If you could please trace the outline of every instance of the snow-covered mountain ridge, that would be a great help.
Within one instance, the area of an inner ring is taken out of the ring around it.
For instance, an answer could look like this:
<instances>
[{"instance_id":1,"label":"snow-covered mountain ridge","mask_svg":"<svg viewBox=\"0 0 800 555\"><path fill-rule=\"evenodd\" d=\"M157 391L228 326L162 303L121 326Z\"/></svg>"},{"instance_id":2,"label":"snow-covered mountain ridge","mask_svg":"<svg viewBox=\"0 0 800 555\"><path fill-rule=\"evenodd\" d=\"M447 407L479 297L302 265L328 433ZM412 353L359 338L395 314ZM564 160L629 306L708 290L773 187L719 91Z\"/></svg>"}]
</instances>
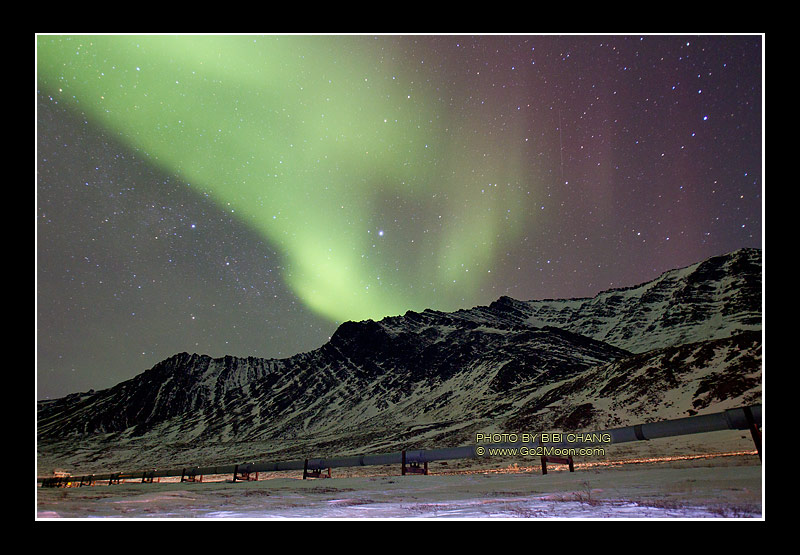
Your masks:
<instances>
[{"instance_id":1,"label":"snow-covered mountain ridge","mask_svg":"<svg viewBox=\"0 0 800 555\"><path fill-rule=\"evenodd\" d=\"M345 322L320 349L279 360L179 353L113 388L38 403L39 459L87 469L112 464L133 467L186 463L230 462L237 454L258 459L380 452L401 448L440 447L470 443L475 431L555 428L586 429L719 410L761 398L761 251L744 249L664 274L640 286L606 291L588 299L521 301L503 297L487 306L447 313L431 310L373 321Z\"/></svg>"},{"instance_id":2,"label":"snow-covered mountain ridge","mask_svg":"<svg viewBox=\"0 0 800 555\"><path fill-rule=\"evenodd\" d=\"M761 329L762 310L761 301L761 250L749 248L709 259L684 268L668 271L653 280L637 286L607 290L592 298L522 301L502 297L487 308L481 307L468 311L483 314L504 314L507 320L534 326L548 325L575 332L637 353L661 347L730 336L741 331Z\"/></svg>"}]
</instances>

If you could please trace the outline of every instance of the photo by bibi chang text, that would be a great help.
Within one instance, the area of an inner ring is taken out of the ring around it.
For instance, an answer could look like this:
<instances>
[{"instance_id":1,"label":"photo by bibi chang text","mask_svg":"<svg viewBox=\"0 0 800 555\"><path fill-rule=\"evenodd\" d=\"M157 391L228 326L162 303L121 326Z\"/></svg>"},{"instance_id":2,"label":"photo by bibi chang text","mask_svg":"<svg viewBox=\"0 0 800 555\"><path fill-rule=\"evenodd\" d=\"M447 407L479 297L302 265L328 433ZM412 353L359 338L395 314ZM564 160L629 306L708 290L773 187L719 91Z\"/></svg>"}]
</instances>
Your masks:
<instances>
[{"instance_id":1,"label":"photo by bibi chang text","mask_svg":"<svg viewBox=\"0 0 800 555\"><path fill-rule=\"evenodd\" d=\"M541 433L487 433L476 433L476 444L503 443L534 443L538 441L541 445L549 443L555 444L570 443L583 444L587 443L594 444L612 443L611 433L575 433L553 432L545 432Z\"/></svg>"},{"instance_id":2,"label":"photo by bibi chang text","mask_svg":"<svg viewBox=\"0 0 800 555\"><path fill-rule=\"evenodd\" d=\"M594 445L601 444L609 444L613 441L609 433L580 433L544 432L540 433L476 433L476 454L480 456L585 456L605 456L605 449ZM501 444L510 443L537 444L533 445L510 446L490 445L485 446L481 444Z\"/></svg>"}]
</instances>

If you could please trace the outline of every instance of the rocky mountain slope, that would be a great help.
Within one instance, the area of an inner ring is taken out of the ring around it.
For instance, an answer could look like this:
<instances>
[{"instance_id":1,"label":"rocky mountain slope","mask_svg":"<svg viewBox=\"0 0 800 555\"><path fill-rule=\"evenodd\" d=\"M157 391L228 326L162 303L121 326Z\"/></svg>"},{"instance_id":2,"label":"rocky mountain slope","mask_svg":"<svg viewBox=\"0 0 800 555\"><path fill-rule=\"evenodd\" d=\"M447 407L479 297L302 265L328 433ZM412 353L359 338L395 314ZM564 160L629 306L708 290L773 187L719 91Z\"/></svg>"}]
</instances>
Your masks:
<instances>
[{"instance_id":1,"label":"rocky mountain slope","mask_svg":"<svg viewBox=\"0 0 800 555\"><path fill-rule=\"evenodd\" d=\"M91 469L98 465L135 468L168 464L229 462L244 457L263 460L391 451L402 448L441 447L471 443L477 430L594 429L718 410L761 399L761 251L744 249L666 273L652 281L635 287L605 291L589 299L518 301L505 296L487 306L447 313L430 310L375 321L345 322L320 349L281 360L177 354L134 378L103 391L78 394L38 403L39 462Z\"/></svg>"}]
</instances>

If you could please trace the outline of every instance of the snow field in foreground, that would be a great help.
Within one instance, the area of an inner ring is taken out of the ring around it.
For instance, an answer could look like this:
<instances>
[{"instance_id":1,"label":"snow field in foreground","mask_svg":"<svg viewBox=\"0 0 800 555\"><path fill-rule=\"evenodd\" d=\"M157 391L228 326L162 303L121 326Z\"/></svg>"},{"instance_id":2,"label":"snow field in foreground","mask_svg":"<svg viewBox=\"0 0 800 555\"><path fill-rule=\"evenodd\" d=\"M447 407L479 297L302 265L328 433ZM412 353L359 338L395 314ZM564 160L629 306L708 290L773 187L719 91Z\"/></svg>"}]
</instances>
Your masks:
<instances>
[{"instance_id":1,"label":"snow field in foreground","mask_svg":"<svg viewBox=\"0 0 800 555\"><path fill-rule=\"evenodd\" d=\"M543 475L539 473L491 473L478 471L474 474L349 477L306 480L285 477L248 482L159 483L153 484L128 483L77 488L37 488L37 518L44 521L53 518L191 519L199 517L213 519L419 519L440 518L487 519L553 518L576 519L627 519L762 518L762 466L753 455L734 464L613 467L579 470L574 473L559 470Z\"/></svg>"}]
</instances>

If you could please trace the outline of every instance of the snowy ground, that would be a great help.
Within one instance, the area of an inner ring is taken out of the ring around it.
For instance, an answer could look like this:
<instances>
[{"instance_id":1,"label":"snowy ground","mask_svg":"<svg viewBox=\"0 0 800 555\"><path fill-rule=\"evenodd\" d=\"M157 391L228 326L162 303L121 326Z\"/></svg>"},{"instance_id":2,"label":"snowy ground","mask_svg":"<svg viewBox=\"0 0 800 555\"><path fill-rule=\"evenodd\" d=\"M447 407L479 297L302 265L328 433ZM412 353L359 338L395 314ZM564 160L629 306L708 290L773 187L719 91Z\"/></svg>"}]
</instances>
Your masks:
<instances>
[{"instance_id":1,"label":"snowy ground","mask_svg":"<svg viewBox=\"0 0 800 555\"><path fill-rule=\"evenodd\" d=\"M545 476L535 467L514 472L480 469L471 474L373 475L333 471L333 479L303 480L296 476L271 477L252 482L225 481L196 483L128 483L76 488L37 488L37 520L61 518L182 519L204 518L219 519L512 519L539 518L584 519L763 519L762 501L763 467L755 454L657 463L598 466L579 466L573 474L553 466Z\"/></svg>"}]
</instances>

